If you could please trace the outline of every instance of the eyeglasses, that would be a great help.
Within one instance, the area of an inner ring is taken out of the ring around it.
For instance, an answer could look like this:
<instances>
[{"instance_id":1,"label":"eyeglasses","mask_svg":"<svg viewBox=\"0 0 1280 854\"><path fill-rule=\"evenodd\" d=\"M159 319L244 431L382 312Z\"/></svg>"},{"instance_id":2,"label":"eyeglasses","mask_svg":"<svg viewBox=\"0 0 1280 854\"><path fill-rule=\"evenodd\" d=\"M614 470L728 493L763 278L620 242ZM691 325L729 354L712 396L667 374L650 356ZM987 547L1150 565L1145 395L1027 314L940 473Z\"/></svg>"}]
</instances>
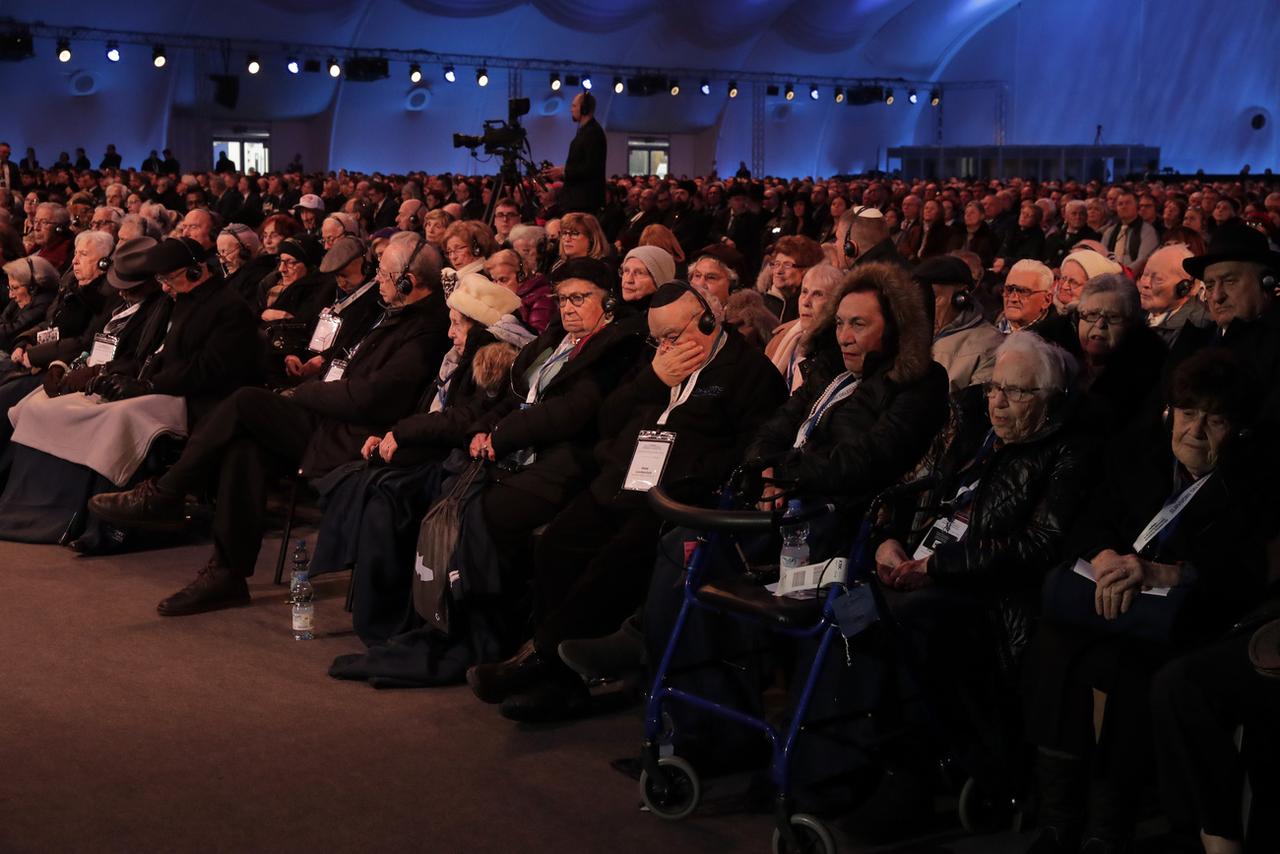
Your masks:
<instances>
[{"instance_id":1,"label":"eyeglasses","mask_svg":"<svg viewBox=\"0 0 1280 854\"><path fill-rule=\"evenodd\" d=\"M105 219L101 220L93 220L90 224L91 228L97 229L114 225L114 221L109 219Z\"/></svg>"},{"instance_id":2,"label":"eyeglasses","mask_svg":"<svg viewBox=\"0 0 1280 854\"><path fill-rule=\"evenodd\" d=\"M1125 314L1114 312L1106 312L1095 310L1079 313L1079 319L1087 325L1092 326L1096 324L1101 320L1105 319L1107 326L1114 326L1123 324L1127 317Z\"/></svg>"},{"instance_id":3,"label":"eyeglasses","mask_svg":"<svg viewBox=\"0 0 1280 854\"><path fill-rule=\"evenodd\" d=\"M989 398L994 396L998 393L1002 395L1011 403L1025 403L1035 396L1041 389L1016 386L987 381L983 386L985 394Z\"/></svg>"},{"instance_id":4,"label":"eyeglasses","mask_svg":"<svg viewBox=\"0 0 1280 854\"><path fill-rule=\"evenodd\" d=\"M646 344L653 349L660 349L664 346L672 347L676 345L692 323L695 318L700 315L695 314L686 322L679 332L659 337L649 336L646 339Z\"/></svg>"},{"instance_id":5,"label":"eyeglasses","mask_svg":"<svg viewBox=\"0 0 1280 854\"><path fill-rule=\"evenodd\" d=\"M451 257L460 254L469 252L469 247L463 246L456 246L451 248L446 247L445 252L446 255Z\"/></svg>"},{"instance_id":6,"label":"eyeglasses","mask_svg":"<svg viewBox=\"0 0 1280 854\"><path fill-rule=\"evenodd\" d=\"M1026 288L1015 285L1006 284L1003 289L1005 296L1015 296L1021 300L1026 298L1034 294L1047 293L1047 291Z\"/></svg>"},{"instance_id":7,"label":"eyeglasses","mask_svg":"<svg viewBox=\"0 0 1280 854\"><path fill-rule=\"evenodd\" d=\"M768 263L771 270L776 271L788 272L795 269L797 265L791 262L784 262L772 261Z\"/></svg>"},{"instance_id":8,"label":"eyeglasses","mask_svg":"<svg viewBox=\"0 0 1280 854\"><path fill-rule=\"evenodd\" d=\"M562 240L566 238L575 238L584 236L584 232L572 229L562 229L560 232L560 237Z\"/></svg>"},{"instance_id":9,"label":"eyeglasses","mask_svg":"<svg viewBox=\"0 0 1280 854\"><path fill-rule=\"evenodd\" d=\"M35 219L32 224L36 227L42 227L56 224L55 221L47 219Z\"/></svg>"},{"instance_id":10,"label":"eyeglasses","mask_svg":"<svg viewBox=\"0 0 1280 854\"><path fill-rule=\"evenodd\" d=\"M563 307L567 302L575 307L581 307L584 303L594 295L588 292L580 292L569 294L556 294L554 298L558 305Z\"/></svg>"},{"instance_id":11,"label":"eyeglasses","mask_svg":"<svg viewBox=\"0 0 1280 854\"><path fill-rule=\"evenodd\" d=\"M519 213L514 211L508 211L506 212L496 212L493 217L500 219L519 219Z\"/></svg>"}]
</instances>

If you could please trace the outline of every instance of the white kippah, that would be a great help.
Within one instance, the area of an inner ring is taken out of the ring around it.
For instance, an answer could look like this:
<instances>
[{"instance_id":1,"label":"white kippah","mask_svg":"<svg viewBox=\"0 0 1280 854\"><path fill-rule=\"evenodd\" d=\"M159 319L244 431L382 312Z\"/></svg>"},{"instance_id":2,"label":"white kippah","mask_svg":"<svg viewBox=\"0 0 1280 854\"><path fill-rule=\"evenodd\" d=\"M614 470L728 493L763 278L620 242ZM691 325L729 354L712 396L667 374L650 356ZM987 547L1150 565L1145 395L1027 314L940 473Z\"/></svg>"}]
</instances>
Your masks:
<instances>
[{"instance_id":1,"label":"white kippah","mask_svg":"<svg viewBox=\"0 0 1280 854\"><path fill-rule=\"evenodd\" d=\"M858 218L874 218L883 219L883 214L879 209L872 207L862 207L857 213Z\"/></svg>"}]
</instances>

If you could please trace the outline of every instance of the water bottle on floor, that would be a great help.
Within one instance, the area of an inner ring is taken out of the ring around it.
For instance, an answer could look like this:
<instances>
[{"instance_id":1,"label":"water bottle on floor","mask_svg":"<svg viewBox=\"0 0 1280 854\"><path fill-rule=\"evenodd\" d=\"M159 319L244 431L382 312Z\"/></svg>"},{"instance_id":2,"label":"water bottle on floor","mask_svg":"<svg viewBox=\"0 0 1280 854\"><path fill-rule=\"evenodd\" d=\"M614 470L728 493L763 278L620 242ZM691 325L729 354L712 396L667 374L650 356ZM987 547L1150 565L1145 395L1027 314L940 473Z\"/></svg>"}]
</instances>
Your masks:
<instances>
[{"instance_id":1,"label":"water bottle on floor","mask_svg":"<svg viewBox=\"0 0 1280 854\"><path fill-rule=\"evenodd\" d=\"M801 512L801 502L797 498L788 501L780 531L782 538L782 546L779 562L781 571L809 564L809 547L808 543L809 527L808 522L788 523L787 519L792 519Z\"/></svg>"},{"instance_id":2,"label":"water bottle on floor","mask_svg":"<svg viewBox=\"0 0 1280 854\"><path fill-rule=\"evenodd\" d=\"M309 580L309 563L305 540L299 540L294 553L294 565L290 585L290 596L293 637L297 641L314 639L314 589Z\"/></svg>"}]
</instances>

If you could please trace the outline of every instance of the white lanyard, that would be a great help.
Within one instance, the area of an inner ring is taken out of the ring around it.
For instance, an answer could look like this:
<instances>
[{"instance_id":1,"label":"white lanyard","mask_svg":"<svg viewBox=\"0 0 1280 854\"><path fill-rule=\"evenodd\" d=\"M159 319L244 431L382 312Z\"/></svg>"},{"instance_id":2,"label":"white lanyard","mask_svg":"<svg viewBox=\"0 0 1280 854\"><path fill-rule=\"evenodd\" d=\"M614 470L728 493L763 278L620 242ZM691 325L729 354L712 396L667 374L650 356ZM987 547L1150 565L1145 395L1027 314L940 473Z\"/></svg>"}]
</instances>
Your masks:
<instances>
[{"instance_id":1,"label":"white lanyard","mask_svg":"<svg viewBox=\"0 0 1280 854\"><path fill-rule=\"evenodd\" d=\"M367 283L345 298L335 304L332 309L333 313L340 314L353 302L370 290L376 282L376 280L372 280Z\"/></svg>"},{"instance_id":2,"label":"white lanyard","mask_svg":"<svg viewBox=\"0 0 1280 854\"><path fill-rule=\"evenodd\" d=\"M575 342L567 335L544 363L540 365L530 381L530 386L526 399L526 403L531 405L537 402L543 386L551 381L559 371L565 361L570 358L574 350Z\"/></svg>"},{"instance_id":3,"label":"white lanyard","mask_svg":"<svg viewBox=\"0 0 1280 854\"><path fill-rule=\"evenodd\" d=\"M1141 553L1148 543L1153 539L1181 513L1207 481L1212 477L1211 473L1202 477L1185 490L1171 503L1164 506L1140 533L1133 544L1135 553Z\"/></svg>"},{"instance_id":4,"label":"white lanyard","mask_svg":"<svg viewBox=\"0 0 1280 854\"><path fill-rule=\"evenodd\" d=\"M682 385L675 386L670 389L670 403L657 420L657 425L665 426L669 417L674 410L685 403L691 396L703 369L711 363L721 350L726 340L726 334L721 330L713 346L712 352L706 360Z\"/></svg>"},{"instance_id":5,"label":"white lanyard","mask_svg":"<svg viewBox=\"0 0 1280 854\"><path fill-rule=\"evenodd\" d=\"M834 378L815 403L808 416L798 429L793 447L802 448L807 442L810 435L825 411L851 395L860 383L860 378L847 371Z\"/></svg>"}]
</instances>

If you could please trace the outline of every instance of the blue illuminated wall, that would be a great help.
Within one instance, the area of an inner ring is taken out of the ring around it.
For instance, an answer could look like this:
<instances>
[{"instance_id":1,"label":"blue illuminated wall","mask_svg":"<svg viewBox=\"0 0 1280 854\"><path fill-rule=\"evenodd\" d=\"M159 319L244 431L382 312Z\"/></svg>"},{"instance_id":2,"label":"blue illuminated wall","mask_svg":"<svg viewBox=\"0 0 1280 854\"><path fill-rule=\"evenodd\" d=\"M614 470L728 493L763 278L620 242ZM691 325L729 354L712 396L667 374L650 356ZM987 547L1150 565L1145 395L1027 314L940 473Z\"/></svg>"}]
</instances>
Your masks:
<instances>
[{"instance_id":1,"label":"blue illuminated wall","mask_svg":"<svg viewBox=\"0 0 1280 854\"><path fill-rule=\"evenodd\" d=\"M765 169L775 175L812 175L877 168L888 146L937 142L939 113L924 103L909 105L901 89L894 105L836 106L828 89L810 102L806 75L839 75L950 81L989 81L990 85L945 92L941 141L960 144L994 143L1001 115L1009 143L1089 143L1101 122L1106 142L1159 145L1166 165L1230 172L1280 166L1280 142L1273 113L1280 100L1280 64L1269 58L1280 37L1275 0L939 0L541 0L243 0L227 15L225 3L140 0L126 4L8 0L3 12L20 19L124 29L372 47L394 47L563 60L568 74L605 62L779 72L778 83L794 78L797 99L768 98L765 108ZM254 78L242 72L245 57L172 51L165 71L152 69L146 47L125 45L123 62L107 64L100 44L75 45L72 63L55 63L52 42L38 40L36 59L0 65L0 91L6 92L0 135L18 150L33 144L45 163L81 144L96 162L107 142L115 142L128 163L138 164L151 148L173 147L187 166L207 165L210 134L247 129L270 131L277 166L299 152L308 168L492 171L450 145L454 131L478 132L484 119L505 116L510 73L520 73L516 89L534 102L528 126L536 158L560 161L572 135L566 92L558 101L548 88L546 73L490 69L490 86L477 88L473 68L458 68L459 82L449 86L431 66L421 86L410 86L404 65L393 63L389 79L371 84L329 79L324 73L290 76L280 68L284 56L264 56L265 70ZM727 99L724 80L713 80L711 96L697 94L697 79L682 80L681 97L616 98L598 75L599 116L610 134L610 170L624 171L627 134L672 134L672 171L731 173L752 155L752 110L748 85L737 100ZM234 112L213 105L209 73L240 72L240 100ZM1247 120L1259 111L1268 118L1263 130L1252 130ZM74 95L78 83L92 91Z\"/></svg>"}]
</instances>

